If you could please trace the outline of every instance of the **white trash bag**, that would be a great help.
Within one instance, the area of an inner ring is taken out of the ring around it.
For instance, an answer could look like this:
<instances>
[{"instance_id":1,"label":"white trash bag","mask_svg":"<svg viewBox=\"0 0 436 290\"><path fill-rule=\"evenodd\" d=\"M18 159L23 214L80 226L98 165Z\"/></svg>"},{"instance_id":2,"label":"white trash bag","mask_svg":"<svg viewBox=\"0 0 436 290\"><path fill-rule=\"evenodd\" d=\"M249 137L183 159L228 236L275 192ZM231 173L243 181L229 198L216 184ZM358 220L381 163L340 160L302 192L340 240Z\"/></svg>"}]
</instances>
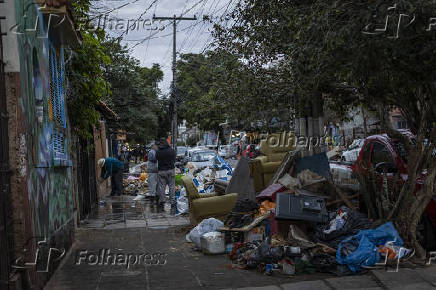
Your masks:
<instances>
[{"instance_id":1,"label":"white trash bag","mask_svg":"<svg viewBox=\"0 0 436 290\"><path fill-rule=\"evenodd\" d=\"M178 215L181 214L187 213L189 210L189 202L187 197L185 196L180 196L177 200L177 207Z\"/></svg>"},{"instance_id":2,"label":"white trash bag","mask_svg":"<svg viewBox=\"0 0 436 290\"><path fill-rule=\"evenodd\" d=\"M186 235L186 240L189 242L193 242L199 250L200 248L201 250L201 236L207 233L216 231L219 228L223 227L224 223L217 219L213 218L209 218L204 220L200 223Z\"/></svg>"},{"instance_id":3,"label":"white trash bag","mask_svg":"<svg viewBox=\"0 0 436 290\"><path fill-rule=\"evenodd\" d=\"M205 234L201 236L201 248L204 254L221 254L225 252L225 247L224 236L221 232L213 231L215 232L210 232Z\"/></svg>"}]
</instances>

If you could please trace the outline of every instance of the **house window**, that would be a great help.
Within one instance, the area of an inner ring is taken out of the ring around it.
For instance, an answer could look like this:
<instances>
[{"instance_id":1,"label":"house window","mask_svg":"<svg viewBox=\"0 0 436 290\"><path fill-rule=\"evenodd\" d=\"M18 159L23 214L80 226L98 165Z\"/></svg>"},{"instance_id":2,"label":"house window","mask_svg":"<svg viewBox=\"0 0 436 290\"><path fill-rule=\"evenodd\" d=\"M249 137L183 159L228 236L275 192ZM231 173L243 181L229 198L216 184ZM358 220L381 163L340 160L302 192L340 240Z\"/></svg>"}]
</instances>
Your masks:
<instances>
[{"instance_id":1,"label":"house window","mask_svg":"<svg viewBox=\"0 0 436 290\"><path fill-rule=\"evenodd\" d=\"M59 53L51 44L50 49L49 58L50 82L49 113L49 117L53 124L53 128L51 138L51 148L55 159L66 159L65 144L66 121L65 114L64 89L64 74L63 49L59 48Z\"/></svg>"}]
</instances>

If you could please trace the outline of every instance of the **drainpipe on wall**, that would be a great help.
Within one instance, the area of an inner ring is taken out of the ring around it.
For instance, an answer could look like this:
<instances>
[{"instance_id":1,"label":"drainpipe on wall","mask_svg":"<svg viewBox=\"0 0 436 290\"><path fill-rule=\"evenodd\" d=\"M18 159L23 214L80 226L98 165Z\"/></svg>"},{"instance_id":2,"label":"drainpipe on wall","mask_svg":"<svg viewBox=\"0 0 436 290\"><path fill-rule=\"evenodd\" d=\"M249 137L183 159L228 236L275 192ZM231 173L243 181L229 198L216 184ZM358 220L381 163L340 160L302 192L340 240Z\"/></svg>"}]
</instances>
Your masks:
<instances>
[{"instance_id":1,"label":"drainpipe on wall","mask_svg":"<svg viewBox=\"0 0 436 290\"><path fill-rule=\"evenodd\" d=\"M8 201L10 193L10 179L9 156L8 116L7 109L4 66L3 57L3 45L2 38L7 34L2 32L1 21L5 19L5 16L0 16L0 257L1 255L0 264L0 290L7 289L9 288L8 284L10 271L9 264L9 243L7 227L8 219Z\"/></svg>"}]
</instances>

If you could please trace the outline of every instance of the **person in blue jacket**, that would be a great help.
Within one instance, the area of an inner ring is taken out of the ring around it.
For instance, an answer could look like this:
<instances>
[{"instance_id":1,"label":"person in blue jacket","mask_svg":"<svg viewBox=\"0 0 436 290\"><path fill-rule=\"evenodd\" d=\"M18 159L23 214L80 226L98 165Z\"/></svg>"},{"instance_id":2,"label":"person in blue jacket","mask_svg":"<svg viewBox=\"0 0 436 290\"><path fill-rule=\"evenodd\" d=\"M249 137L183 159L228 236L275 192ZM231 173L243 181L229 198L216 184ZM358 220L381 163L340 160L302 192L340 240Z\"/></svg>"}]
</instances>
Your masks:
<instances>
[{"instance_id":1,"label":"person in blue jacket","mask_svg":"<svg viewBox=\"0 0 436 290\"><path fill-rule=\"evenodd\" d=\"M123 194L123 174L124 164L119 159L108 157L110 158L103 158L98 160L98 165L101 169L101 173L100 177L105 180L111 176L111 188L112 186L111 196L119 196Z\"/></svg>"}]
</instances>

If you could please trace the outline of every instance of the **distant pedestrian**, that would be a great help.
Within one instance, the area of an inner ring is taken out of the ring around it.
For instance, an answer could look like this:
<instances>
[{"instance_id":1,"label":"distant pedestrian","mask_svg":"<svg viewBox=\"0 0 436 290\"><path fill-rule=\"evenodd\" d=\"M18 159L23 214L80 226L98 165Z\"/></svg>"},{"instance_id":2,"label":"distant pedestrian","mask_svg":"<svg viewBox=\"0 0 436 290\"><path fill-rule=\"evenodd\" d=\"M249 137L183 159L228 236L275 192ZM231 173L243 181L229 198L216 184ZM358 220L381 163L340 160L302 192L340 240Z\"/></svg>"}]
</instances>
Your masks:
<instances>
[{"instance_id":1,"label":"distant pedestrian","mask_svg":"<svg viewBox=\"0 0 436 290\"><path fill-rule=\"evenodd\" d=\"M152 205L154 201L157 205L159 205L159 196L155 193L157 193L158 179L158 162L156 158L156 154L158 149L158 142L154 143L156 144L153 144L151 149L148 154L147 168L148 174L148 183L149 193L152 203Z\"/></svg>"},{"instance_id":2,"label":"distant pedestrian","mask_svg":"<svg viewBox=\"0 0 436 290\"><path fill-rule=\"evenodd\" d=\"M176 209L175 190L175 169L176 151L170 147L166 139L161 137L159 144L159 150L157 151L156 158L158 162L158 186L159 206L161 211L164 209L165 199L166 198L165 191L167 184L169 188L170 203L171 205L171 213L175 214Z\"/></svg>"},{"instance_id":3,"label":"distant pedestrian","mask_svg":"<svg viewBox=\"0 0 436 290\"><path fill-rule=\"evenodd\" d=\"M123 162L119 161L118 159L109 157L110 158L103 158L98 160L98 167L101 168L101 173L100 177L105 180L111 176L111 184L112 190L110 196L119 196L123 194L123 170L124 166Z\"/></svg>"}]
</instances>

